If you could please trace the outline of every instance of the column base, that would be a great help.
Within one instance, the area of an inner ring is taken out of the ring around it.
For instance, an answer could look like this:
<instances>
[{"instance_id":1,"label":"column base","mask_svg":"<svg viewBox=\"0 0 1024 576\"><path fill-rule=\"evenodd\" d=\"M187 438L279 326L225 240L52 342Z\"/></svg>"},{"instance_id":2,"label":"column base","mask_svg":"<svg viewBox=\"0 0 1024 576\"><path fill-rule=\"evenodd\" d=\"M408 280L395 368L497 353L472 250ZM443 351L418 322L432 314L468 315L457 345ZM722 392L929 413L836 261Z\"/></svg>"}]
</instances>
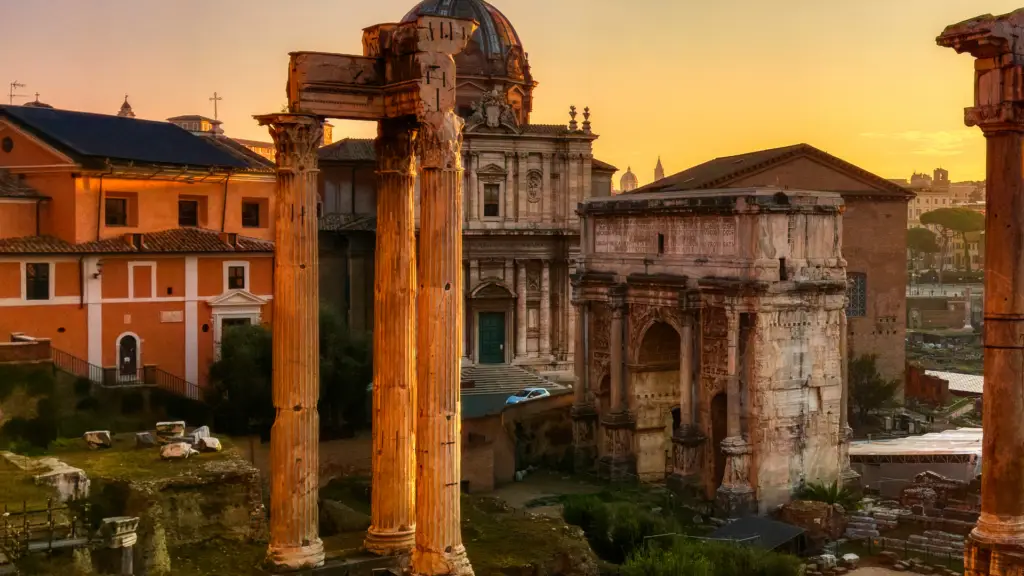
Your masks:
<instances>
[{"instance_id":1,"label":"column base","mask_svg":"<svg viewBox=\"0 0 1024 576\"><path fill-rule=\"evenodd\" d=\"M666 480L666 485L668 489L678 496L687 498L692 497L700 497L702 492L700 489L700 477L696 474L687 474L671 473Z\"/></svg>"},{"instance_id":2,"label":"column base","mask_svg":"<svg viewBox=\"0 0 1024 576\"><path fill-rule=\"evenodd\" d=\"M300 570L321 567L325 560L325 553L322 541L318 538L306 546L281 548L269 547L266 564L272 573L293 572Z\"/></svg>"},{"instance_id":3,"label":"column base","mask_svg":"<svg viewBox=\"0 0 1024 576\"><path fill-rule=\"evenodd\" d=\"M593 405L584 403L585 404L574 404L571 409L571 417L573 421L573 465L575 473L589 472L593 470L597 459L597 412Z\"/></svg>"},{"instance_id":4,"label":"column base","mask_svg":"<svg viewBox=\"0 0 1024 576\"><path fill-rule=\"evenodd\" d=\"M752 488L748 486L720 486L716 494L716 510L719 516L730 519L739 518L750 515L755 514L757 509L754 493Z\"/></svg>"},{"instance_id":5,"label":"column base","mask_svg":"<svg viewBox=\"0 0 1024 576\"><path fill-rule=\"evenodd\" d=\"M378 576L382 570L391 570L383 574L405 574L409 565L409 556L397 556L381 557L364 553L341 558L335 558L328 560L320 567L304 569L294 572L290 572L288 576ZM254 573L259 576L278 574L276 571L257 569Z\"/></svg>"},{"instance_id":6,"label":"column base","mask_svg":"<svg viewBox=\"0 0 1024 576\"><path fill-rule=\"evenodd\" d=\"M600 458L597 462L598 474L601 478L615 482L633 482L636 478L636 459L631 455L618 457L614 456L607 456Z\"/></svg>"},{"instance_id":7,"label":"column base","mask_svg":"<svg viewBox=\"0 0 1024 576\"><path fill-rule=\"evenodd\" d=\"M1020 536L1020 541L1013 543L988 541L984 535L977 535L977 527L967 539L964 558L965 568L965 576L1024 576L1024 536Z\"/></svg>"},{"instance_id":8,"label":"column base","mask_svg":"<svg viewBox=\"0 0 1024 576\"><path fill-rule=\"evenodd\" d=\"M841 472L840 479L840 485L844 488L849 490L859 497L863 495L863 489L861 475L851 468L847 468Z\"/></svg>"},{"instance_id":9,"label":"column base","mask_svg":"<svg viewBox=\"0 0 1024 576\"><path fill-rule=\"evenodd\" d=\"M406 555L410 553L415 546L415 530L409 530L390 532L376 532L371 528L364 541L364 550L369 553L378 556L391 556Z\"/></svg>"},{"instance_id":10,"label":"column base","mask_svg":"<svg viewBox=\"0 0 1024 576\"><path fill-rule=\"evenodd\" d=\"M415 550L411 573L413 576L475 576L463 545L459 545L452 552L441 554L431 554L432 559L427 560ZM424 568L423 563L429 564L428 568Z\"/></svg>"},{"instance_id":11,"label":"column base","mask_svg":"<svg viewBox=\"0 0 1024 576\"><path fill-rule=\"evenodd\" d=\"M616 482L631 482L636 480L636 456L632 453L633 435L635 420L627 410L609 414L601 419L601 424L603 428L606 455L598 460L598 476Z\"/></svg>"}]
</instances>

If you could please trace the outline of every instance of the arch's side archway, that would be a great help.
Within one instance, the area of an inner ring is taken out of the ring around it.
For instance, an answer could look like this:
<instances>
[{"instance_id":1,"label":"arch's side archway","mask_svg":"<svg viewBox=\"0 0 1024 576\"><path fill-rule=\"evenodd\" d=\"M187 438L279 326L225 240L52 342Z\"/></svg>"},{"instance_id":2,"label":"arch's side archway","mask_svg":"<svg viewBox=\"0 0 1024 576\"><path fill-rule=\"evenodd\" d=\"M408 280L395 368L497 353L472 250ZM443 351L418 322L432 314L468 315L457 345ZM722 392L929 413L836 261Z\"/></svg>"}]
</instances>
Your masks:
<instances>
[{"instance_id":1,"label":"arch's side archway","mask_svg":"<svg viewBox=\"0 0 1024 576\"><path fill-rule=\"evenodd\" d=\"M679 397L681 338L676 328L664 321L656 321L644 332L637 354L636 362L630 368L627 394L630 411L636 415L635 447L637 462L637 474L643 481L657 481L665 479L667 470L671 470L673 422L672 409L679 409Z\"/></svg>"}]
</instances>

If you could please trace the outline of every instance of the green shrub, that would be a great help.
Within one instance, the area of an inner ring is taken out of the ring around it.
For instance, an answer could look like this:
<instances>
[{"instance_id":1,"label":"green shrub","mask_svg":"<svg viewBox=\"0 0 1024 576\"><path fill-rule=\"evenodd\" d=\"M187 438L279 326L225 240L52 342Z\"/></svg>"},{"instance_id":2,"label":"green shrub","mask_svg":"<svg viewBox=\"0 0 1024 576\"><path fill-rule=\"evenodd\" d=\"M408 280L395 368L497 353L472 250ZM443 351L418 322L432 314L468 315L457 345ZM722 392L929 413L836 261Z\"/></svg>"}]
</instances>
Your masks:
<instances>
[{"instance_id":1,"label":"green shrub","mask_svg":"<svg viewBox=\"0 0 1024 576\"><path fill-rule=\"evenodd\" d=\"M636 550L644 546L646 538L657 535L679 533L679 527L673 519L655 515L633 503L621 502L612 504L605 502L600 495L570 496L565 499L563 506L563 517L567 523L578 526L583 530L592 548L597 555L608 562L621 563Z\"/></svg>"},{"instance_id":2,"label":"green shrub","mask_svg":"<svg viewBox=\"0 0 1024 576\"><path fill-rule=\"evenodd\" d=\"M845 510L852 511L858 507L859 500L854 492L847 488L839 486L837 481L829 484L820 483L812 483L805 487L799 498L805 500L823 502L827 504L840 504Z\"/></svg>"},{"instance_id":3,"label":"green shrub","mask_svg":"<svg viewBox=\"0 0 1024 576\"><path fill-rule=\"evenodd\" d=\"M649 547L635 551L624 564L621 571L623 576L795 576L799 573L801 563L797 557L772 552L757 548L724 543L692 540L680 540L669 548Z\"/></svg>"}]
</instances>

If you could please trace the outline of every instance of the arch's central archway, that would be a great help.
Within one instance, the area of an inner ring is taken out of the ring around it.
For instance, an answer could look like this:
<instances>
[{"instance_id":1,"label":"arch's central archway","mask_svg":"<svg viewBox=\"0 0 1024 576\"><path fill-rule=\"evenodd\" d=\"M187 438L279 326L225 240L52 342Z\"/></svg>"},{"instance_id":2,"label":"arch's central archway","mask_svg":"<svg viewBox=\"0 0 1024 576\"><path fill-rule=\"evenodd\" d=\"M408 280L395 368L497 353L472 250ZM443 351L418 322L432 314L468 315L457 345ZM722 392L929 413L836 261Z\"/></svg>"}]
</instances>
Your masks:
<instances>
[{"instance_id":1,"label":"arch's central archway","mask_svg":"<svg viewBox=\"0 0 1024 576\"><path fill-rule=\"evenodd\" d=\"M636 414L636 442L637 474L641 480L651 481L664 479L671 472L672 460L673 409L679 409L679 395L681 343L680 334L668 323L657 321L647 329L640 346L637 362L629 371L628 396L630 411Z\"/></svg>"}]
</instances>

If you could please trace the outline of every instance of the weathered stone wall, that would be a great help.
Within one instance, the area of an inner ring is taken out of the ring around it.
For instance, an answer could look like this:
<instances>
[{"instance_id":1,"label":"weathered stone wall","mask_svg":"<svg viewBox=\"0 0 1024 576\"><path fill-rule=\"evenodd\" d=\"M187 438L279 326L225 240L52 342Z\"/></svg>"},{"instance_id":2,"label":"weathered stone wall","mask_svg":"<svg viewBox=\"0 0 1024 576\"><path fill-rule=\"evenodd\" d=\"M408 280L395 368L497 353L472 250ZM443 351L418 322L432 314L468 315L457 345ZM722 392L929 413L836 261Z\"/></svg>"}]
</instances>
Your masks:
<instances>
[{"instance_id":1,"label":"weathered stone wall","mask_svg":"<svg viewBox=\"0 0 1024 576\"><path fill-rule=\"evenodd\" d=\"M679 370L675 369L630 373L630 410L636 416L636 427L634 437L637 466L637 474L643 481L659 481L664 479L672 450L671 440L673 429L672 409L679 407Z\"/></svg>"},{"instance_id":2,"label":"weathered stone wall","mask_svg":"<svg viewBox=\"0 0 1024 576\"><path fill-rule=\"evenodd\" d=\"M948 381L941 378L927 375L923 367L908 363L906 370L905 398L912 399L932 405L943 406L949 403L951 399Z\"/></svg>"},{"instance_id":3,"label":"weathered stone wall","mask_svg":"<svg viewBox=\"0 0 1024 576\"><path fill-rule=\"evenodd\" d=\"M843 296L836 295L809 302L811 310L796 307L759 313L757 317L751 394L753 408L750 437L755 453L752 481L757 488L759 507L762 513L788 501L801 482L833 482L839 475L839 420L842 389L841 360L839 341Z\"/></svg>"},{"instance_id":4,"label":"weathered stone wall","mask_svg":"<svg viewBox=\"0 0 1024 576\"><path fill-rule=\"evenodd\" d=\"M471 445L463 444L462 457L462 482L467 483L469 493L489 492L495 488L496 477L495 472L495 456L494 443L487 442Z\"/></svg>"}]
</instances>

